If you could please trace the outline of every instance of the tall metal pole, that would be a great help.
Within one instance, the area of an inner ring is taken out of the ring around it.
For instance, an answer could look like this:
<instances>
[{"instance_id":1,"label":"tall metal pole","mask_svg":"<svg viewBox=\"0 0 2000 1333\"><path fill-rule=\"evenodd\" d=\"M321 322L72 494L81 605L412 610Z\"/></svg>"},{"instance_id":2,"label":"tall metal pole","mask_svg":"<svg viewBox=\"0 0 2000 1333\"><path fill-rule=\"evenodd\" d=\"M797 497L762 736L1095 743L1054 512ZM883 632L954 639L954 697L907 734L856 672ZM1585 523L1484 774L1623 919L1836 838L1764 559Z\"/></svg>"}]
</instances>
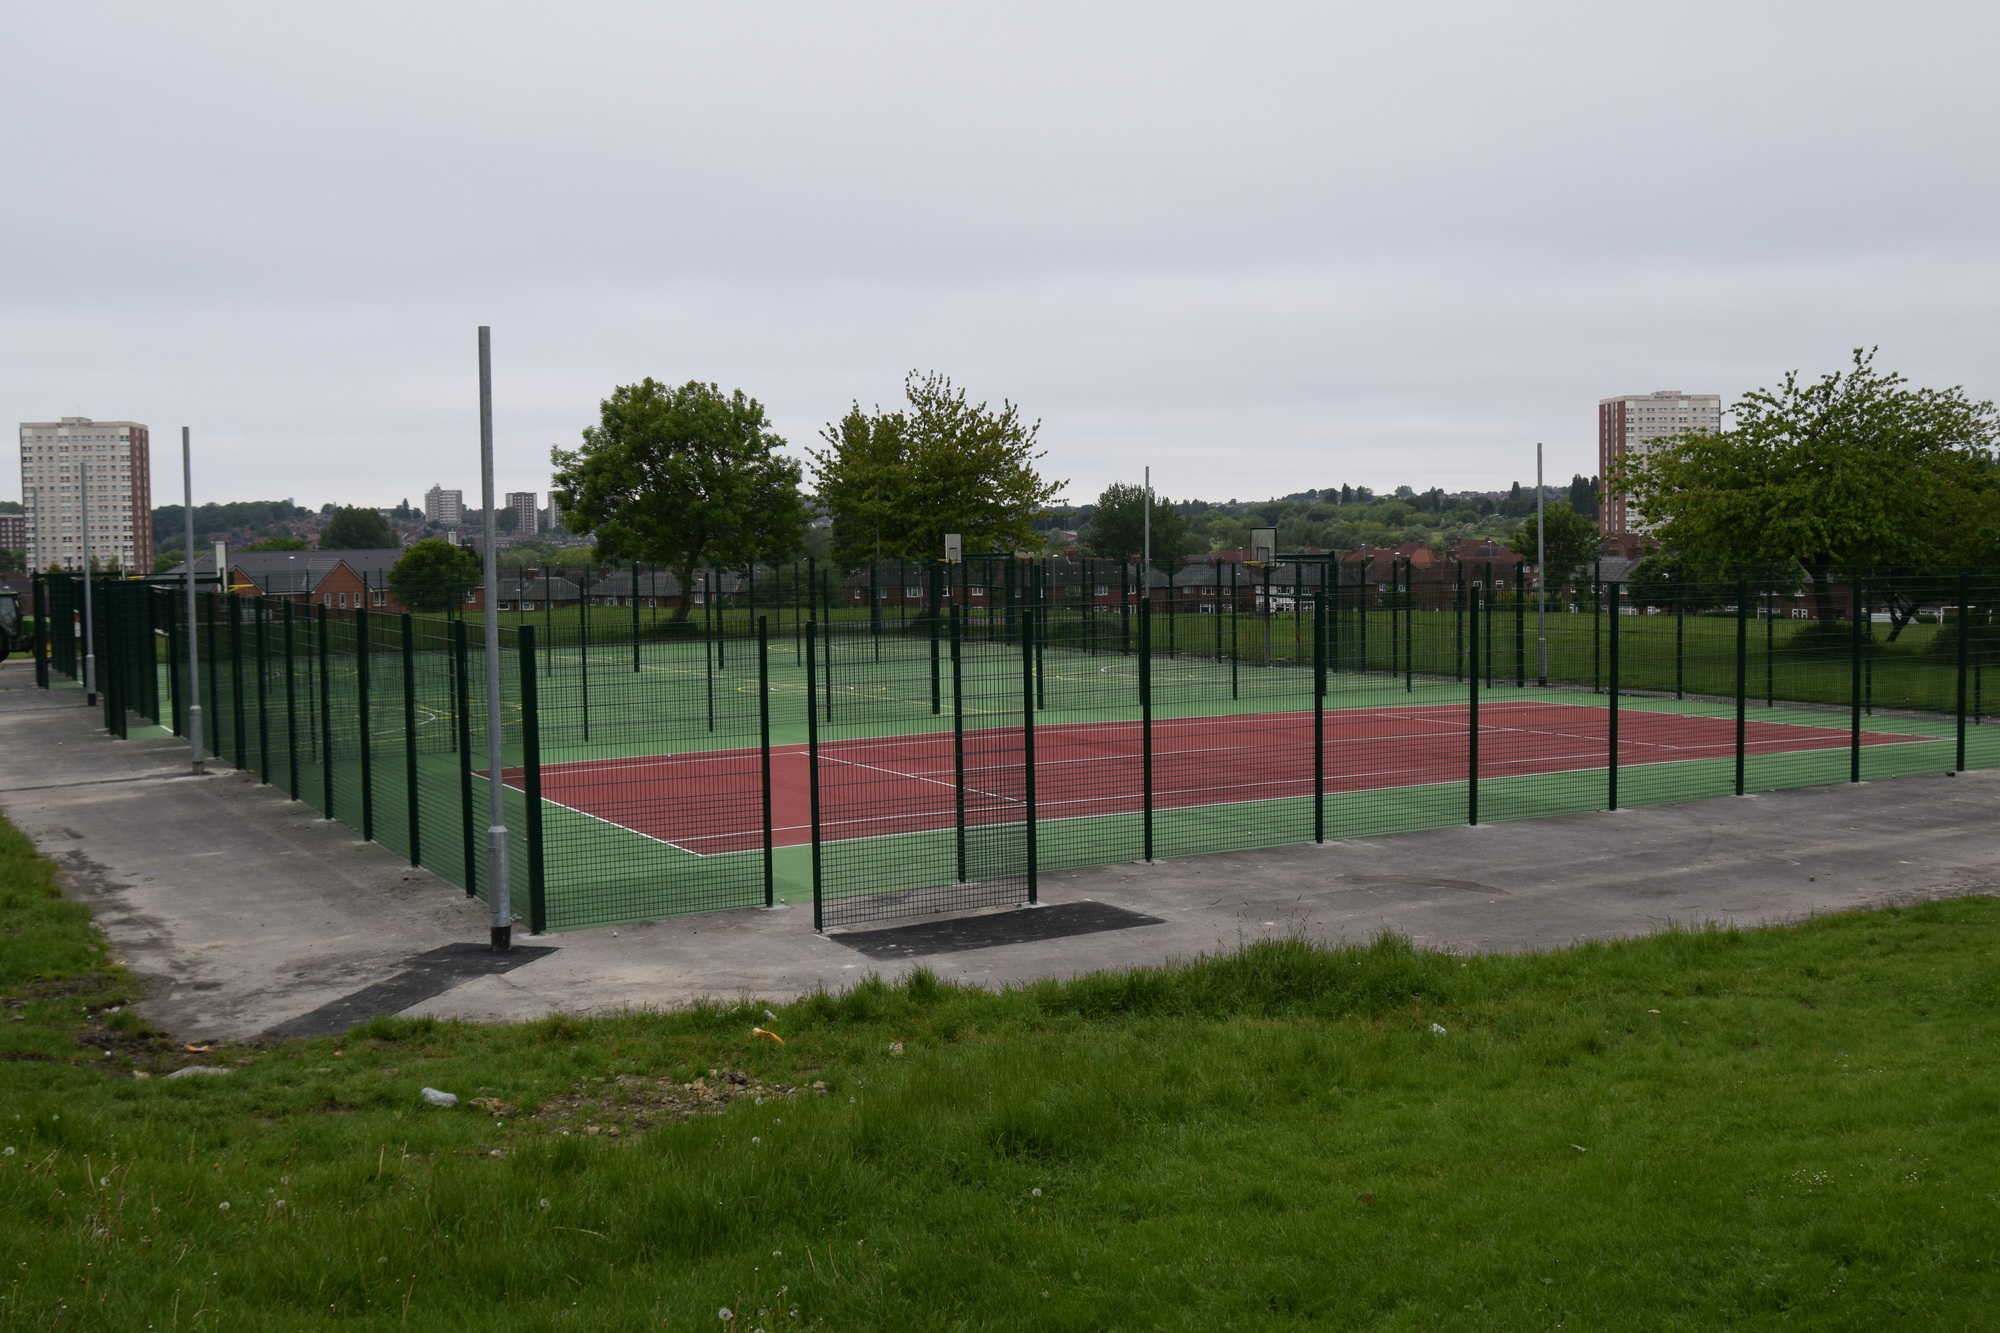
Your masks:
<instances>
[{"instance_id":1,"label":"tall metal pole","mask_svg":"<svg viewBox=\"0 0 2000 1333\"><path fill-rule=\"evenodd\" d=\"M87 705L93 706L97 704L95 674L92 559L90 538L87 472L87 459L78 459L80 497L82 556L84 593L83 608L85 648L84 681Z\"/></svg>"},{"instance_id":2,"label":"tall metal pole","mask_svg":"<svg viewBox=\"0 0 2000 1333\"><path fill-rule=\"evenodd\" d=\"M194 548L194 526L192 503L190 431L185 425L182 430L184 498L184 582L185 590L188 694L187 733L191 749L192 773L199 775L205 772L203 741L203 717L200 703L198 634L196 622L197 606Z\"/></svg>"},{"instance_id":3,"label":"tall metal pole","mask_svg":"<svg viewBox=\"0 0 2000 1333\"><path fill-rule=\"evenodd\" d=\"M1543 444L1538 442L1536 448L1537 459L1536 482L1537 549L1537 644L1538 684L1544 688L1548 683L1548 642L1546 630L1546 571L1543 466Z\"/></svg>"},{"instance_id":4,"label":"tall metal pole","mask_svg":"<svg viewBox=\"0 0 2000 1333\"><path fill-rule=\"evenodd\" d=\"M494 509L492 399L489 326L479 326L477 334L483 523L484 627L487 751L487 811L488 815L487 890L490 909L491 947L496 951L511 950L510 884L507 869L507 837L503 800L503 754L500 699L501 679L498 611L497 532Z\"/></svg>"},{"instance_id":5,"label":"tall metal pole","mask_svg":"<svg viewBox=\"0 0 2000 1333\"><path fill-rule=\"evenodd\" d=\"M1144 468L1143 545L1143 563L1145 572L1142 576L1141 598L1146 601L1149 597L1150 563L1150 514L1152 495L1150 480L1150 465Z\"/></svg>"}]
</instances>

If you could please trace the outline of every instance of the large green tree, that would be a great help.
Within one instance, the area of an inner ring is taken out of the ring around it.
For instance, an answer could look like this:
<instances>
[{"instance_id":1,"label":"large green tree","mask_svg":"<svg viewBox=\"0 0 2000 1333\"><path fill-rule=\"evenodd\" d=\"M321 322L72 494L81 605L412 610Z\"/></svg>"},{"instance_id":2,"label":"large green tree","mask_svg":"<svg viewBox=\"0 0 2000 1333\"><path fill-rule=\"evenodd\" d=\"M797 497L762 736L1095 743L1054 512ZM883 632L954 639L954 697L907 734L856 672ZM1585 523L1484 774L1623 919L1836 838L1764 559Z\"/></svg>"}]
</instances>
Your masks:
<instances>
[{"instance_id":1,"label":"large green tree","mask_svg":"<svg viewBox=\"0 0 2000 1333\"><path fill-rule=\"evenodd\" d=\"M2000 506L1993 456L1999 427L1992 402L1972 402L1961 388L1913 388L1901 374L1875 370L1873 349L1855 349L1850 368L1807 382L1793 370L1774 388L1749 391L1735 406L1732 430L1673 436L1627 458L1615 481L1665 546L1701 563L1718 567L1793 560L1807 571L1820 621L1837 619L1833 587L1843 566L1918 571L1991 558Z\"/></svg>"},{"instance_id":2,"label":"large green tree","mask_svg":"<svg viewBox=\"0 0 2000 1333\"><path fill-rule=\"evenodd\" d=\"M797 463L776 453L786 442L769 429L761 403L737 390L726 394L716 385L690 381L675 389L650 378L617 388L601 403L599 423L583 430L581 448L552 450L556 473L552 503L572 529L593 532L597 556L612 562L643 560L666 566L678 575L681 591L674 618L686 621L691 611L694 570L707 563L728 567L791 557L800 547L808 522Z\"/></svg>"},{"instance_id":3,"label":"large green tree","mask_svg":"<svg viewBox=\"0 0 2000 1333\"><path fill-rule=\"evenodd\" d=\"M374 509L349 506L336 509L319 537L319 549L326 550L386 549L398 546L399 542L388 520Z\"/></svg>"},{"instance_id":4,"label":"large green tree","mask_svg":"<svg viewBox=\"0 0 2000 1333\"><path fill-rule=\"evenodd\" d=\"M1086 555L1121 560L1140 556L1146 546L1146 493L1143 487L1117 482L1106 488L1096 500L1094 509L1078 536ZM1194 533L1185 517L1167 497L1154 493L1151 506L1151 549L1154 568L1172 571L1185 556L1205 548L1203 540Z\"/></svg>"},{"instance_id":5,"label":"large green tree","mask_svg":"<svg viewBox=\"0 0 2000 1333\"><path fill-rule=\"evenodd\" d=\"M1035 466L1045 455L1037 446L1038 423L1024 422L1016 405L1005 401L996 412L983 402L974 403L944 375L912 372L905 380L906 410L866 413L856 402L845 416L821 429L824 450L808 450L818 477L820 500L832 517L834 556L853 563L881 558L932 560L941 558L945 533L960 533L967 551L1010 550L1034 544L1033 521L1066 483L1044 479Z\"/></svg>"},{"instance_id":6,"label":"large green tree","mask_svg":"<svg viewBox=\"0 0 2000 1333\"><path fill-rule=\"evenodd\" d=\"M1544 562L1543 585L1553 593L1570 583L1581 568L1596 558L1600 548L1600 538L1594 523L1580 515L1565 501L1544 506L1545 535L1539 551ZM1538 559L1538 536L1536 519L1531 515L1518 525L1509 541L1510 549L1532 563Z\"/></svg>"},{"instance_id":7,"label":"large green tree","mask_svg":"<svg viewBox=\"0 0 2000 1333\"><path fill-rule=\"evenodd\" d=\"M397 600L413 612L444 612L462 604L469 590L481 580L481 561L474 551L439 538L430 538L413 543L388 573L388 588Z\"/></svg>"}]
</instances>

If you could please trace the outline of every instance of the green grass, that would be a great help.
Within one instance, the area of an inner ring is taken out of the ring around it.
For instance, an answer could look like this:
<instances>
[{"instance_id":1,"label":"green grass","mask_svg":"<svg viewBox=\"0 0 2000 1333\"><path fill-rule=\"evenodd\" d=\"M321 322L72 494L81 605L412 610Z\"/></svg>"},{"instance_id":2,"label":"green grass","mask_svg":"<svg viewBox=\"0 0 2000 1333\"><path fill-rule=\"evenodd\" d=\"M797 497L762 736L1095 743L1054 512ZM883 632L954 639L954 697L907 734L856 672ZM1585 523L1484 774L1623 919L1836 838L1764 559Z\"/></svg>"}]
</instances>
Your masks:
<instances>
[{"instance_id":1,"label":"green grass","mask_svg":"<svg viewBox=\"0 0 2000 1333\"><path fill-rule=\"evenodd\" d=\"M1 832L0 1235L9 1254L0 1325L27 1328L775 1328L1664 1327L1977 1327L1991 1318L2000 1197L2000 989L1990 965L2000 902L1958 900L1763 931L1691 931L1529 957L1465 958L1416 951L1396 938L1338 951L1279 941L1196 963L981 994L917 974L797 1002L484 1028L424 1020L376 1019L344 1037L183 1055L126 1018L131 989L74 907L50 897L49 869ZM732 1070L769 1095L677 1121L672 1106ZM230 1066L230 1076L165 1081L169 1067L196 1060ZM468 1099L451 1111L422 1105L424 1085Z\"/></svg>"}]
</instances>

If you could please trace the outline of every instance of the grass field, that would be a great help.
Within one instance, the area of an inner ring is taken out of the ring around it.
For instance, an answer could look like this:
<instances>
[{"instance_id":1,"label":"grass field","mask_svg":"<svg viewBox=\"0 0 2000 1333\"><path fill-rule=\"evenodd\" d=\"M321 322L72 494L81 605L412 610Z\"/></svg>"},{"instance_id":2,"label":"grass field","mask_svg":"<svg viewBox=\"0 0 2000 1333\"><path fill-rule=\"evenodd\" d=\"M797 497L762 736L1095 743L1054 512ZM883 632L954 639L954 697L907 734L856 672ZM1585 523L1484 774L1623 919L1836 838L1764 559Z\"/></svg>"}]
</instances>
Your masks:
<instances>
[{"instance_id":1,"label":"grass field","mask_svg":"<svg viewBox=\"0 0 2000 1333\"><path fill-rule=\"evenodd\" d=\"M8 1254L0 1327L75 1329L829 1328L1610 1327L1980 1327L1991 1320L2000 1247L2000 1075L1991 1059L2000 1000L1991 960L2000 902L1965 899L1764 931L1697 931L1529 957L1465 958L1420 952L1393 938L1348 951L1277 942L1184 966L977 994L924 975L791 1003L493 1028L379 1019L339 1038L186 1054L137 1019L134 987L18 835L0 833L0 1238ZM168 1081L165 1072L198 1061L234 1073ZM425 1085L461 1095L449 1111L422 1104Z\"/></svg>"}]
</instances>

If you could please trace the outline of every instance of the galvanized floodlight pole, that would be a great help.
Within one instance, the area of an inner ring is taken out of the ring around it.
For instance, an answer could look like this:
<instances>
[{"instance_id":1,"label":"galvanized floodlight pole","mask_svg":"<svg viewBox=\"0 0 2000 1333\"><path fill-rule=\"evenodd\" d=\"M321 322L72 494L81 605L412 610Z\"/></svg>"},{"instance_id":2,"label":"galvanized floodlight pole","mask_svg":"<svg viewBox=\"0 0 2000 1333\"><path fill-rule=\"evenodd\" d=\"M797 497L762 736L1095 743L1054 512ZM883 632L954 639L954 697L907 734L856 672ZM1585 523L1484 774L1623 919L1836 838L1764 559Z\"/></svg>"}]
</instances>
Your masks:
<instances>
[{"instance_id":1,"label":"galvanized floodlight pole","mask_svg":"<svg viewBox=\"0 0 2000 1333\"><path fill-rule=\"evenodd\" d=\"M500 698L501 681L499 629L497 606L497 530L494 508L492 401L489 326L478 326L478 362L482 493L484 508L484 548L483 552L488 821L487 876L492 949L505 952L511 949L511 912L507 863L507 838L503 800L503 757Z\"/></svg>"},{"instance_id":2,"label":"galvanized floodlight pole","mask_svg":"<svg viewBox=\"0 0 2000 1333\"><path fill-rule=\"evenodd\" d=\"M198 637L196 627L197 599L195 578L194 529L192 502L190 432L185 425L182 430L184 497L184 553L187 661L187 734L191 749L192 773L199 775L205 772L203 744L203 716L200 702Z\"/></svg>"},{"instance_id":3,"label":"galvanized floodlight pole","mask_svg":"<svg viewBox=\"0 0 2000 1333\"><path fill-rule=\"evenodd\" d=\"M82 560L84 580L84 638L85 642L84 683L88 705L95 706L97 702L95 673L92 560L88 520L89 514L87 472L87 458L78 460L81 521Z\"/></svg>"},{"instance_id":4,"label":"galvanized floodlight pole","mask_svg":"<svg viewBox=\"0 0 2000 1333\"><path fill-rule=\"evenodd\" d=\"M1548 642L1546 628L1546 567L1543 468L1543 444L1537 442L1536 496L1537 504L1537 624L1538 684L1544 688L1548 683Z\"/></svg>"}]
</instances>

